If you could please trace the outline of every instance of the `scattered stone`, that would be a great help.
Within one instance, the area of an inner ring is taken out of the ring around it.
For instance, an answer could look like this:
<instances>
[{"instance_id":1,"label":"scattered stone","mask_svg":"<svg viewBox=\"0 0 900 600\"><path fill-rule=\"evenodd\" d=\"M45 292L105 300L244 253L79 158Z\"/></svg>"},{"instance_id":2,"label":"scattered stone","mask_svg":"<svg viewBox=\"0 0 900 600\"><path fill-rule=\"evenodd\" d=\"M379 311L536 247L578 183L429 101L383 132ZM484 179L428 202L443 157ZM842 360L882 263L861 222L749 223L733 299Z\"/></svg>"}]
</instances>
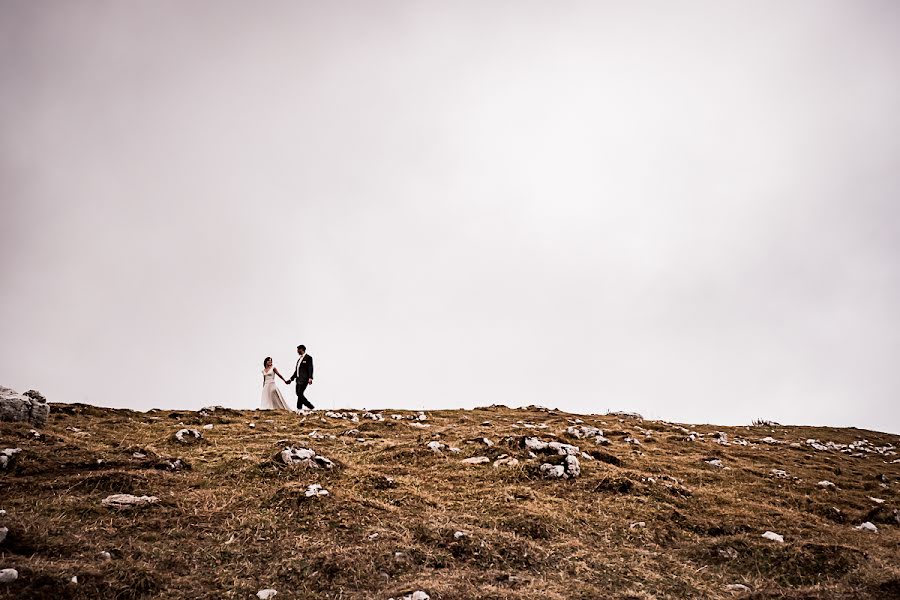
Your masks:
<instances>
[{"instance_id":1,"label":"scattered stone","mask_svg":"<svg viewBox=\"0 0 900 600\"><path fill-rule=\"evenodd\" d=\"M878 528L872 523L867 521L853 528L856 530L867 531L867 532L878 533Z\"/></svg>"},{"instance_id":2,"label":"scattered stone","mask_svg":"<svg viewBox=\"0 0 900 600\"><path fill-rule=\"evenodd\" d=\"M256 595L259 600L268 600L276 596L278 592L274 589L269 588L263 589L258 591Z\"/></svg>"},{"instance_id":3,"label":"scattered stone","mask_svg":"<svg viewBox=\"0 0 900 600\"><path fill-rule=\"evenodd\" d=\"M412 593L401 597L394 598L392 597L387 600L430 600L430 596L426 592L422 591L416 591Z\"/></svg>"},{"instance_id":4,"label":"scattered stone","mask_svg":"<svg viewBox=\"0 0 900 600\"><path fill-rule=\"evenodd\" d=\"M579 477L580 473L580 464L577 457L573 455L566 455L563 464L557 464L545 463L540 466L540 471L545 477L566 479Z\"/></svg>"},{"instance_id":5,"label":"scattered stone","mask_svg":"<svg viewBox=\"0 0 900 600\"><path fill-rule=\"evenodd\" d=\"M439 453L448 446L438 441L432 441L425 445L430 450L434 452Z\"/></svg>"},{"instance_id":6,"label":"scattered stone","mask_svg":"<svg viewBox=\"0 0 900 600\"><path fill-rule=\"evenodd\" d=\"M875 503L879 505L883 504L885 502L883 499L867 496L868 499Z\"/></svg>"},{"instance_id":7,"label":"scattered stone","mask_svg":"<svg viewBox=\"0 0 900 600\"><path fill-rule=\"evenodd\" d=\"M99 555L100 558L107 561L112 560L112 556L110 552L106 551L102 551Z\"/></svg>"},{"instance_id":8,"label":"scattered stone","mask_svg":"<svg viewBox=\"0 0 900 600\"><path fill-rule=\"evenodd\" d=\"M781 469L771 469L770 472L771 475L777 478L781 478L786 479L790 478L790 477L787 472Z\"/></svg>"},{"instance_id":9,"label":"scattered stone","mask_svg":"<svg viewBox=\"0 0 900 600\"><path fill-rule=\"evenodd\" d=\"M505 454L503 454L496 459L493 463L493 467L498 468L502 466L506 466L511 467L517 466L519 463L518 459L509 456Z\"/></svg>"},{"instance_id":10,"label":"scattered stone","mask_svg":"<svg viewBox=\"0 0 900 600\"><path fill-rule=\"evenodd\" d=\"M705 458L707 459L703 459L703 461L711 466L718 467L716 468L721 468L724 466L721 460L717 458Z\"/></svg>"},{"instance_id":11,"label":"scattered stone","mask_svg":"<svg viewBox=\"0 0 900 600\"><path fill-rule=\"evenodd\" d=\"M768 436L767 437L760 439L761 442L769 444L781 444L785 443Z\"/></svg>"},{"instance_id":12,"label":"scattered stone","mask_svg":"<svg viewBox=\"0 0 900 600\"><path fill-rule=\"evenodd\" d=\"M77 574L76 576L72 576L72 577L70 580L71 583L75 584L79 583L78 582Z\"/></svg>"},{"instance_id":13,"label":"scattered stone","mask_svg":"<svg viewBox=\"0 0 900 600\"><path fill-rule=\"evenodd\" d=\"M256 426L257 425L253 422L249 422L248 425L249 428L255 428Z\"/></svg>"},{"instance_id":14,"label":"scattered stone","mask_svg":"<svg viewBox=\"0 0 900 600\"><path fill-rule=\"evenodd\" d=\"M455 532L454 533L454 539L458 540L468 536L468 533L463 531L457 531Z\"/></svg>"},{"instance_id":15,"label":"scattered stone","mask_svg":"<svg viewBox=\"0 0 900 600\"><path fill-rule=\"evenodd\" d=\"M641 444L641 442L635 438L631 436L626 436L623 441L626 443L638 446L642 445Z\"/></svg>"},{"instance_id":16,"label":"scattered stone","mask_svg":"<svg viewBox=\"0 0 900 600\"><path fill-rule=\"evenodd\" d=\"M837 489L837 485L832 482L827 480L822 480L817 483L818 487L832 491Z\"/></svg>"},{"instance_id":17,"label":"scattered stone","mask_svg":"<svg viewBox=\"0 0 900 600\"><path fill-rule=\"evenodd\" d=\"M630 525L628 529L643 528L647 525L646 524L645 522L635 522Z\"/></svg>"},{"instance_id":18,"label":"scattered stone","mask_svg":"<svg viewBox=\"0 0 900 600\"><path fill-rule=\"evenodd\" d=\"M326 496L329 495L329 490L325 489L319 484L310 484L307 488L305 492L305 496L308 497Z\"/></svg>"},{"instance_id":19,"label":"scattered stone","mask_svg":"<svg viewBox=\"0 0 900 600\"><path fill-rule=\"evenodd\" d=\"M0 570L0 583L9 583L15 581L18 577L18 571L12 568L8 568Z\"/></svg>"},{"instance_id":20,"label":"scattered stone","mask_svg":"<svg viewBox=\"0 0 900 600\"><path fill-rule=\"evenodd\" d=\"M201 427L205 430L212 430L214 427L214 425L212 424L206 424Z\"/></svg>"},{"instance_id":21,"label":"scattered stone","mask_svg":"<svg viewBox=\"0 0 900 600\"><path fill-rule=\"evenodd\" d=\"M185 470L191 468L189 464L180 457L173 459L163 459L155 465L156 469L175 472Z\"/></svg>"},{"instance_id":22,"label":"scattered stone","mask_svg":"<svg viewBox=\"0 0 900 600\"><path fill-rule=\"evenodd\" d=\"M384 421L384 417L381 413L365 412L362 417L368 419L375 421Z\"/></svg>"},{"instance_id":23,"label":"scattered stone","mask_svg":"<svg viewBox=\"0 0 900 600\"><path fill-rule=\"evenodd\" d=\"M319 455L312 449L300 447L301 448L286 447L278 455L283 463L289 465L303 465L310 468L317 468L334 469L334 463L329 459L323 456Z\"/></svg>"},{"instance_id":24,"label":"scattered stone","mask_svg":"<svg viewBox=\"0 0 900 600\"><path fill-rule=\"evenodd\" d=\"M0 452L0 468L6 469L13 461L16 455L22 452L22 448L6 448Z\"/></svg>"},{"instance_id":25,"label":"scattered stone","mask_svg":"<svg viewBox=\"0 0 900 600\"><path fill-rule=\"evenodd\" d=\"M748 592L752 590L749 587L743 584L729 584L725 586L725 590L731 592Z\"/></svg>"},{"instance_id":26,"label":"scattered stone","mask_svg":"<svg viewBox=\"0 0 900 600\"><path fill-rule=\"evenodd\" d=\"M780 543L784 543L784 539L783 536L778 534L771 531L767 531L762 534L763 538L776 542Z\"/></svg>"},{"instance_id":27,"label":"scattered stone","mask_svg":"<svg viewBox=\"0 0 900 600\"><path fill-rule=\"evenodd\" d=\"M18 394L15 390L0 386L0 421L21 422L26 422L38 427L44 427L49 415L49 405L43 395L34 390L29 390L22 394Z\"/></svg>"},{"instance_id":28,"label":"scattered stone","mask_svg":"<svg viewBox=\"0 0 900 600\"><path fill-rule=\"evenodd\" d=\"M461 462L464 464L472 465L485 464L490 462L489 458L485 456L480 456L476 457L472 457L464 459Z\"/></svg>"},{"instance_id":29,"label":"scattered stone","mask_svg":"<svg viewBox=\"0 0 900 600\"><path fill-rule=\"evenodd\" d=\"M146 506L158 503L160 498L153 496L137 496L129 494L114 494L107 497L101 502L102 506L110 508L123 509Z\"/></svg>"},{"instance_id":30,"label":"scattered stone","mask_svg":"<svg viewBox=\"0 0 900 600\"><path fill-rule=\"evenodd\" d=\"M133 452L132 455L134 458L141 459L147 458L147 454L140 452Z\"/></svg>"},{"instance_id":31,"label":"scattered stone","mask_svg":"<svg viewBox=\"0 0 900 600\"><path fill-rule=\"evenodd\" d=\"M194 429L182 428L174 434L174 438L179 442L185 444L193 443L202 439L202 435L200 431Z\"/></svg>"}]
</instances>

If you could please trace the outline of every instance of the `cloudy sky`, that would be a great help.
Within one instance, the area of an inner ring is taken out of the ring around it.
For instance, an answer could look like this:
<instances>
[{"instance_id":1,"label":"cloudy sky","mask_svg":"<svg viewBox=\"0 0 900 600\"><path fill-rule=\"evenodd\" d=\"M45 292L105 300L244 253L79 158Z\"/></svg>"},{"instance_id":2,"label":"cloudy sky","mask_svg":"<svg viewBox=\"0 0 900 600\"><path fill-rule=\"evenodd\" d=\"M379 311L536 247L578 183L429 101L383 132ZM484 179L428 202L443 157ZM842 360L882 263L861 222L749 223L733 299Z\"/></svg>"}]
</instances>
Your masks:
<instances>
[{"instance_id":1,"label":"cloudy sky","mask_svg":"<svg viewBox=\"0 0 900 600\"><path fill-rule=\"evenodd\" d=\"M220 2L0 0L0 385L39 389L52 400L135 408L258 405L262 359L270 354L282 371L290 371L297 343L307 344L318 368L308 396L318 407L425 408L539 404L580 412L627 410L680 422L744 424L755 418L900 431L900 5L887 1L707 2Z\"/></svg>"}]
</instances>

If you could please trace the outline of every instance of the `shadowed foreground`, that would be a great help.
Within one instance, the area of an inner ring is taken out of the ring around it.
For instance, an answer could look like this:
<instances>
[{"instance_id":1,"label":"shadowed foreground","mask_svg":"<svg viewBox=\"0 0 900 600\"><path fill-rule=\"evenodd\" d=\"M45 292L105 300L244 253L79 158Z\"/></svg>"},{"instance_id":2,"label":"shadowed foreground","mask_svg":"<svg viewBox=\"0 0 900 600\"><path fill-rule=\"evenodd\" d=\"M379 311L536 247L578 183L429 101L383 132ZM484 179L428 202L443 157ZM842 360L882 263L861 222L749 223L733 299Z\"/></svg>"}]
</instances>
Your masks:
<instances>
[{"instance_id":1,"label":"shadowed foreground","mask_svg":"<svg viewBox=\"0 0 900 600\"><path fill-rule=\"evenodd\" d=\"M0 568L17 568L18 580L0 585L0 598L254 598L258 589L276 588L278 600L296 598L386 599L423 589L432 599L745 598L900 598L900 464L894 448L899 436L854 429L768 426L742 427L685 426L622 415L579 416L553 410L493 408L431 412L422 422L406 411L383 411L384 421L328 417L318 411L309 415L228 410L139 412L54 404L47 427L35 432L28 424L0 423L0 448L22 448L0 474L0 525L10 530L0 546ZM529 437L578 445L581 475L573 479L544 479L539 466L558 457L531 454L524 441ZM287 446L311 448L334 463L333 469L283 465L278 453ZM118 493L158 497L156 504L128 509L106 508L100 501ZM610 443L572 437L569 426L598 426ZM197 429L203 438L178 441L174 434L182 428ZM320 483L329 495L305 495L312 483ZM762 538L767 530L784 536L784 544ZM465 458L487 456L487 464L463 464ZM853 529L868 520L878 533ZM447 446L433 450L425 446L436 439Z\"/></svg>"}]
</instances>

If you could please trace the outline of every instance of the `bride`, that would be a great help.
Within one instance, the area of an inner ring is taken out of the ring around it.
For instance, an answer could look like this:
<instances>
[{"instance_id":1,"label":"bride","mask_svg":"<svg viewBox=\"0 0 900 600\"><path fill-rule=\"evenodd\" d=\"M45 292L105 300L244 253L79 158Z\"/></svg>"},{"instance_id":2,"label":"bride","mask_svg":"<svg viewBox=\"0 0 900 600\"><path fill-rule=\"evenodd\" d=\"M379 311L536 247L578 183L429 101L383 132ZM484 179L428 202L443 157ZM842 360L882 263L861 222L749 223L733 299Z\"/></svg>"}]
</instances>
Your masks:
<instances>
[{"instance_id":1,"label":"bride","mask_svg":"<svg viewBox=\"0 0 900 600\"><path fill-rule=\"evenodd\" d=\"M273 365L272 357L266 357L264 361L263 378L263 384L261 400L261 409L277 409L291 411L275 384L275 376L277 375L283 382L288 383Z\"/></svg>"}]
</instances>

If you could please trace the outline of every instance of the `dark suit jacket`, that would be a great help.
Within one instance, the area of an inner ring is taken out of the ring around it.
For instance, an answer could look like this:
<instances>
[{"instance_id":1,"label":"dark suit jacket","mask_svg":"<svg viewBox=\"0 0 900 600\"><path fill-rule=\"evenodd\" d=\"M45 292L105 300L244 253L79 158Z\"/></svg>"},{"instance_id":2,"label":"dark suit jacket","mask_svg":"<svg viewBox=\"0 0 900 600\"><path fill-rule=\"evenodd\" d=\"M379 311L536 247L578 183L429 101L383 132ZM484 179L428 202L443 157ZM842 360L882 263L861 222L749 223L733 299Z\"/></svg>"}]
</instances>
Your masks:
<instances>
[{"instance_id":1,"label":"dark suit jacket","mask_svg":"<svg viewBox=\"0 0 900 600\"><path fill-rule=\"evenodd\" d=\"M313 360L310 354L305 354L300 358L298 359L299 369L296 363L291 379L291 380L296 379L298 383L306 384L308 380L313 378Z\"/></svg>"}]
</instances>

